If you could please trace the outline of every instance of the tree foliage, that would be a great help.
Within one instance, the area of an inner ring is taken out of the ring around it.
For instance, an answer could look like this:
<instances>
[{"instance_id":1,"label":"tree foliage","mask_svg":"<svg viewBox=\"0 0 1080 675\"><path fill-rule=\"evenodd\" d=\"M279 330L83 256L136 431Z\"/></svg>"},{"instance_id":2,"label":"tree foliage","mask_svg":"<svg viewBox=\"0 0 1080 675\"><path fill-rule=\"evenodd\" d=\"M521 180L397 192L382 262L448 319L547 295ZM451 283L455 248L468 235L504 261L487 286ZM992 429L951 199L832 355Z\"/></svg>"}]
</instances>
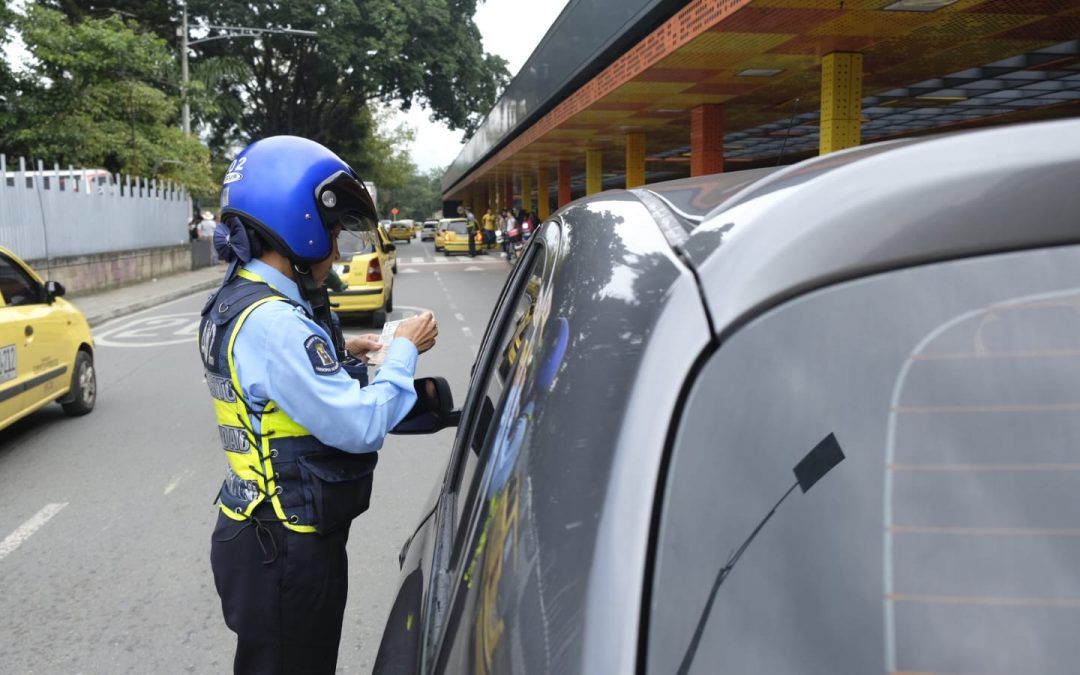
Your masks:
<instances>
[{"instance_id":1,"label":"tree foliage","mask_svg":"<svg viewBox=\"0 0 1080 675\"><path fill-rule=\"evenodd\" d=\"M63 14L38 5L29 5L25 16L15 19L33 61L30 69L15 75L17 92L12 107L14 122L3 140L7 151L66 164L101 167L116 172L178 180L197 193L214 191L207 148L177 128L178 97L168 89L173 57L163 40L151 34L140 32L116 15L71 24Z\"/></svg>"},{"instance_id":2,"label":"tree foliage","mask_svg":"<svg viewBox=\"0 0 1080 675\"><path fill-rule=\"evenodd\" d=\"M384 107L422 105L433 119L472 133L509 78L503 59L483 52L479 32L473 20L478 0L249 0L243 2L187 0L191 39L217 38L190 47L191 80L188 90L194 128L209 147L211 163L221 163L249 141L276 134L300 135L326 144L385 192L424 180L407 156L408 130L387 128ZM157 164L163 174L183 179L198 192L213 191L206 181L186 173L187 165L208 172L208 162L178 132L180 84L180 0L26 0L27 18L18 24L37 63L33 71L17 76L12 87L4 88L0 69L0 97L11 91L0 114L0 139L6 149L64 162L101 165L146 173ZM275 34L224 37L229 32L213 26L315 30L316 38ZM4 126L4 111L11 109L10 125ZM184 165L159 163L165 159L183 161Z\"/></svg>"}]
</instances>

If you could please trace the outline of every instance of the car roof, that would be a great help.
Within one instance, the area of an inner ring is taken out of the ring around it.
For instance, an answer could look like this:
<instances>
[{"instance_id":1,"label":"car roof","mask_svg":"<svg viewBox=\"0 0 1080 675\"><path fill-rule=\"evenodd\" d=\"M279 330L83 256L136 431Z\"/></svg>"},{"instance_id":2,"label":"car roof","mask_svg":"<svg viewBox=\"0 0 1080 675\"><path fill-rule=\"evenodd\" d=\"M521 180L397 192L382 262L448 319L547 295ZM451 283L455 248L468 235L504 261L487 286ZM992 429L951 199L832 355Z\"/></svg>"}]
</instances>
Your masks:
<instances>
[{"instance_id":1,"label":"car roof","mask_svg":"<svg viewBox=\"0 0 1080 675\"><path fill-rule=\"evenodd\" d=\"M679 248L698 271L704 298L718 334L728 333L761 311L814 288L888 270L958 258L1041 247L1080 243L1080 188L1080 144L1066 140L1080 138L1080 119L993 128L915 141L871 145L802 162L755 182L720 204Z\"/></svg>"}]
</instances>

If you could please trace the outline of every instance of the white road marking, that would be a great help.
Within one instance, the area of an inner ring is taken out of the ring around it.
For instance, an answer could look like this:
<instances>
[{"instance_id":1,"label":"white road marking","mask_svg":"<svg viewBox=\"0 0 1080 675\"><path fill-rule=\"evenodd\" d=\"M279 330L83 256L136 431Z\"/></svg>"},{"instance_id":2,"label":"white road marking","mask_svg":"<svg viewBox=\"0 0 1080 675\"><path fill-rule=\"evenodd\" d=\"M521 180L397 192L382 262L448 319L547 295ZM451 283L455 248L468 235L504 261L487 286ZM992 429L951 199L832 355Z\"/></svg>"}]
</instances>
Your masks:
<instances>
[{"instance_id":1,"label":"white road marking","mask_svg":"<svg viewBox=\"0 0 1080 675\"><path fill-rule=\"evenodd\" d=\"M463 334L468 338L471 338L473 334L471 329L467 326L463 326L462 329Z\"/></svg>"},{"instance_id":2,"label":"white road marking","mask_svg":"<svg viewBox=\"0 0 1080 675\"><path fill-rule=\"evenodd\" d=\"M179 484L182 480L182 479L191 474L191 470L186 470L181 473L173 478L170 482L165 488L163 494L166 495L170 494Z\"/></svg>"},{"instance_id":3,"label":"white road marking","mask_svg":"<svg viewBox=\"0 0 1080 675\"><path fill-rule=\"evenodd\" d=\"M163 308L186 300L196 295L201 295L204 301L215 291L213 289L196 291L187 295L167 301L149 308L143 309L121 317L107 321L94 328L95 338L98 332L110 330L114 325L128 321L135 317L152 312L157 311ZM77 301L72 304L78 305Z\"/></svg>"},{"instance_id":4,"label":"white road marking","mask_svg":"<svg viewBox=\"0 0 1080 675\"><path fill-rule=\"evenodd\" d=\"M422 257L411 257L410 260L413 263L424 262L426 258Z\"/></svg>"},{"instance_id":5,"label":"white road marking","mask_svg":"<svg viewBox=\"0 0 1080 675\"><path fill-rule=\"evenodd\" d=\"M104 330L99 327L95 332L95 342L97 346L118 347L157 347L180 344L195 345L200 321L199 312L186 312L177 314L171 314L139 318L116 325Z\"/></svg>"},{"instance_id":6,"label":"white road marking","mask_svg":"<svg viewBox=\"0 0 1080 675\"><path fill-rule=\"evenodd\" d=\"M0 561L15 550L69 503L52 503L46 505L36 514L18 528L0 543Z\"/></svg>"},{"instance_id":7,"label":"white road marking","mask_svg":"<svg viewBox=\"0 0 1080 675\"><path fill-rule=\"evenodd\" d=\"M455 313L455 317L458 321L465 322L465 317L460 313Z\"/></svg>"},{"instance_id":8,"label":"white road marking","mask_svg":"<svg viewBox=\"0 0 1080 675\"><path fill-rule=\"evenodd\" d=\"M449 307L452 311L456 311L458 308L456 304L456 303L451 302L450 304L449 302Z\"/></svg>"},{"instance_id":9,"label":"white road marking","mask_svg":"<svg viewBox=\"0 0 1080 675\"><path fill-rule=\"evenodd\" d=\"M413 269L409 268L402 268L398 273L400 274L419 273L418 270Z\"/></svg>"},{"instance_id":10,"label":"white road marking","mask_svg":"<svg viewBox=\"0 0 1080 675\"><path fill-rule=\"evenodd\" d=\"M482 268L480 268L475 266L472 266L465 268L464 272L468 272L483 271Z\"/></svg>"}]
</instances>

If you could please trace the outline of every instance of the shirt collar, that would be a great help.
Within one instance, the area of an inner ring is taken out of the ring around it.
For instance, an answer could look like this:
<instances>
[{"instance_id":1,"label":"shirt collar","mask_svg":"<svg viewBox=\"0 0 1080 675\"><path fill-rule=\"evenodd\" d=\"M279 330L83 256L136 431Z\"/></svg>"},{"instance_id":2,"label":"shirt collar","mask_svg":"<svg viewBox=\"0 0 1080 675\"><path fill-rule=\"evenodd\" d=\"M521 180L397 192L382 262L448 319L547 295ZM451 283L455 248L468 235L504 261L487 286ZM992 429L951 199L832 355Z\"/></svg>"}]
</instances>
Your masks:
<instances>
[{"instance_id":1,"label":"shirt collar","mask_svg":"<svg viewBox=\"0 0 1080 675\"><path fill-rule=\"evenodd\" d=\"M274 267L258 259L252 259L244 265L244 268L260 277L275 290L283 294L290 299L302 305L310 315L312 311L310 305L302 296L297 284Z\"/></svg>"}]
</instances>

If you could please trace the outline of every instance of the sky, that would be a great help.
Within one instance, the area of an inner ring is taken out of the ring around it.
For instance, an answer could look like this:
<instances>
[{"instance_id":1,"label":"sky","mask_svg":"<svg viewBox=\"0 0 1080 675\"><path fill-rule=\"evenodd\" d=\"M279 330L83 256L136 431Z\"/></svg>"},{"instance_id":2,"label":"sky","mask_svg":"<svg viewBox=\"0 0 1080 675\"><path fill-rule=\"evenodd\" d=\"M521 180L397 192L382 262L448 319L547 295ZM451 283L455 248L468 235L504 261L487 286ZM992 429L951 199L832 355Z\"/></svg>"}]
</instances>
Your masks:
<instances>
[{"instance_id":1,"label":"sky","mask_svg":"<svg viewBox=\"0 0 1080 675\"><path fill-rule=\"evenodd\" d=\"M484 51L501 56L509 62L507 66L512 78L517 73L563 9L569 0L485 0L477 9L475 21L481 33ZM412 149L413 161L423 172L436 167L445 168L455 159L462 147L463 132L449 130L444 124L431 122L426 111L415 105L408 113L398 113L396 120L414 128L417 133Z\"/></svg>"},{"instance_id":2,"label":"sky","mask_svg":"<svg viewBox=\"0 0 1080 675\"><path fill-rule=\"evenodd\" d=\"M484 51L501 56L509 62L507 66L512 78L517 73L565 6L569 0L481 0L474 19L481 33ZM450 130L443 124L430 121L428 112L415 103L408 113L397 111L394 123L403 123L416 130L416 139L411 148L413 162L423 171L438 167L445 168L455 159L462 147L463 132ZM18 63L26 51L17 36L4 47L9 62ZM7 4L12 8L20 11L25 0L16 0Z\"/></svg>"}]
</instances>

